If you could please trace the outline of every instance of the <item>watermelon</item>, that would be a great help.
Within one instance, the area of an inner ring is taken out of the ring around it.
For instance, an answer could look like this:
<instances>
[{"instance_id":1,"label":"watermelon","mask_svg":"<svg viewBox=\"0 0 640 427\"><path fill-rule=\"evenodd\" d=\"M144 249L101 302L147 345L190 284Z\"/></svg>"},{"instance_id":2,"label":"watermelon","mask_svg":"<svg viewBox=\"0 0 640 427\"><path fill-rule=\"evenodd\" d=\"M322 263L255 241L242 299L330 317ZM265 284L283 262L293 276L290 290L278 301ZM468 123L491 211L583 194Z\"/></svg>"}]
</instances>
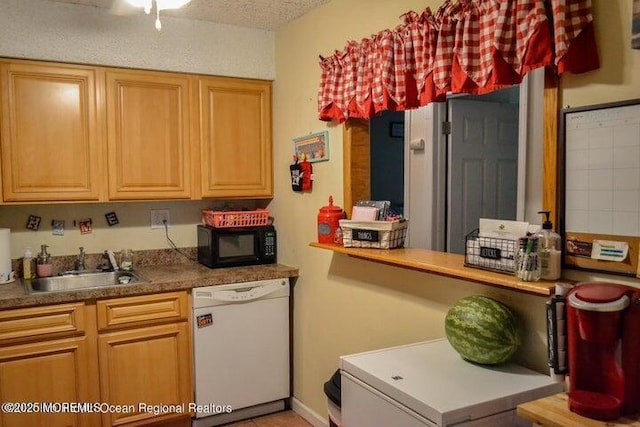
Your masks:
<instances>
[{"instance_id":1,"label":"watermelon","mask_svg":"<svg viewBox=\"0 0 640 427\"><path fill-rule=\"evenodd\" d=\"M450 344L464 359L475 363L492 365L508 361L514 354L522 343L522 331L520 322L516 315L505 305L488 297L480 296L469 296L458 301L447 313L445 320L445 333Z\"/></svg>"}]
</instances>

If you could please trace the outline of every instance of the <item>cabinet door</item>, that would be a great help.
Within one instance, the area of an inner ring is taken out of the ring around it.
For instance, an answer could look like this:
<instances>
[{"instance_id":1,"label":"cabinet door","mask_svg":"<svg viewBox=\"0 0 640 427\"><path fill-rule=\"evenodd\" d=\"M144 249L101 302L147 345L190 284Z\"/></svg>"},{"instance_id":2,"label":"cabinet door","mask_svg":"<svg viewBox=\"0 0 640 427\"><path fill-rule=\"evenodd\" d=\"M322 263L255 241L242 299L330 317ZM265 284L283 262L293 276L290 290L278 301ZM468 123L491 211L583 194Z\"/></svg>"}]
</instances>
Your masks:
<instances>
[{"instance_id":1,"label":"cabinet door","mask_svg":"<svg viewBox=\"0 0 640 427\"><path fill-rule=\"evenodd\" d=\"M201 187L202 197L271 197L273 193L272 180L271 82L223 78L201 78L199 82L200 102L201 177Z\"/></svg>"},{"instance_id":2,"label":"cabinet door","mask_svg":"<svg viewBox=\"0 0 640 427\"><path fill-rule=\"evenodd\" d=\"M106 75L106 89L109 173L109 196L110 200L153 199L184 199L191 197L190 163L190 76L146 71L127 71L107 70Z\"/></svg>"},{"instance_id":3,"label":"cabinet door","mask_svg":"<svg viewBox=\"0 0 640 427\"><path fill-rule=\"evenodd\" d=\"M26 407L20 412L0 411L0 425L25 427L38 426L66 427L71 426L94 426L100 423L100 414L69 409L62 411L59 405L47 405L51 404L93 402L90 387L92 382L88 361L89 360L87 338L83 337L72 338L11 346L0 348L0 402L18 402L34 404Z\"/></svg>"},{"instance_id":4,"label":"cabinet door","mask_svg":"<svg viewBox=\"0 0 640 427\"><path fill-rule=\"evenodd\" d=\"M97 89L99 85L97 71L93 68L26 62L6 62L0 64L2 101L1 128L3 196L5 202L40 201L95 201L100 198L101 182L102 135L97 113Z\"/></svg>"},{"instance_id":5,"label":"cabinet door","mask_svg":"<svg viewBox=\"0 0 640 427\"><path fill-rule=\"evenodd\" d=\"M133 412L110 413L103 415L103 426L120 425L130 423L138 423L143 424L152 420L157 421L175 417L182 407L184 417L189 418L188 402L192 402L191 353L187 321L144 328L140 328L103 334L99 336L99 353L101 400L111 404L130 405L134 408Z\"/></svg>"}]
</instances>

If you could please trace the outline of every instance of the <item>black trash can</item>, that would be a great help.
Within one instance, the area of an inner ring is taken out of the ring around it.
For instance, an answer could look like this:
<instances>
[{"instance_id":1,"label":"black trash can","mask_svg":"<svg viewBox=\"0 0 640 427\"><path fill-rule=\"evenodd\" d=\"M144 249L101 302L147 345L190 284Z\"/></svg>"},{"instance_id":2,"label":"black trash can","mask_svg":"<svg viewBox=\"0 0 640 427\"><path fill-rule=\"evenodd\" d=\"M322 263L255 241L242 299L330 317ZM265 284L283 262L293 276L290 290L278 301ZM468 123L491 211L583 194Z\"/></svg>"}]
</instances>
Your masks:
<instances>
[{"instance_id":1,"label":"black trash can","mask_svg":"<svg viewBox=\"0 0 640 427\"><path fill-rule=\"evenodd\" d=\"M328 403L329 423L330 427L342 427L341 418L341 379L340 370L338 369L327 382L324 383L324 391L328 399Z\"/></svg>"}]
</instances>

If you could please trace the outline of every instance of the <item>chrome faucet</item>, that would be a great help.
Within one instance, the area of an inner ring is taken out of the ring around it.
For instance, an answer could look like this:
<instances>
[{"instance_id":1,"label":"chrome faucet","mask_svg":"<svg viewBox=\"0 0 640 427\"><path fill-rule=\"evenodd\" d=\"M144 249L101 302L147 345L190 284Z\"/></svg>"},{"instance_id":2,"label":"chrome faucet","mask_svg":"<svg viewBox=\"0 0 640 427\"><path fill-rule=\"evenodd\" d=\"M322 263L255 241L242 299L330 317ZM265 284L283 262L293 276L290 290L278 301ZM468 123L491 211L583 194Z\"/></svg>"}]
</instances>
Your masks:
<instances>
[{"instance_id":1,"label":"chrome faucet","mask_svg":"<svg viewBox=\"0 0 640 427\"><path fill-rule=\"evenodd\" d=\"M80 271L82 270L86 270L85 259L85 252L83 247L79 247L80 252L76 260L76 270Z\"/></svg>"}]
</instances>

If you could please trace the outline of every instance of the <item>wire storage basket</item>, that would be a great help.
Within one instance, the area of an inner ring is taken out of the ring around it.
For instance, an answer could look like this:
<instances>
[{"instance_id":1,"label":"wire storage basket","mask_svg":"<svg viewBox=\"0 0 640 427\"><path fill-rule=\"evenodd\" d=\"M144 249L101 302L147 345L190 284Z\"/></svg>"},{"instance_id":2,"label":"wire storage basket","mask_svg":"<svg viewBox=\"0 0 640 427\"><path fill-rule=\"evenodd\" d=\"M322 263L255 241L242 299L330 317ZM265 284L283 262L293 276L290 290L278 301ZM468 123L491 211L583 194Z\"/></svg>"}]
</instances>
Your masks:
<instances>
[{"instance_id":1,"label":"wire storage basket","mask_svg":"<svg viewBox=\"0 0 640 427\"><path fill-rule=\"evenodd\" d=\"M403 220L385 221L364 221L340 220L339 222L343 235L343 247L367 248L388 249L403 247L407 232L408 220L402 219Z\"/></svg>"},{"instance_id":2,"label":"wire storage basket","mask_svg":"<svg viewBox=\"0 0 640 427\"><path fill-rule=\"evenodd\" d=\"M250 211L215 211L206 209L202 211L202 220L203 224L217 228L245 227L262 226L268 224L269 214L268 210L264 209L258 209Z\"/></svg>"},{"instance_id":3,"label":"wire storage basket","mask_svg":"<svg viewBox=\"0 0 640 427\"><path fill-rule=\"evenodd\" d=\"M476 229L465 236L465 266L473 267L497 272L507 274L512 274L515 270L515 263L514 258L518 248L518 241L514 240L491 237L487 237L479 236L479 230Z\"/></svg>"}]
</instances>

